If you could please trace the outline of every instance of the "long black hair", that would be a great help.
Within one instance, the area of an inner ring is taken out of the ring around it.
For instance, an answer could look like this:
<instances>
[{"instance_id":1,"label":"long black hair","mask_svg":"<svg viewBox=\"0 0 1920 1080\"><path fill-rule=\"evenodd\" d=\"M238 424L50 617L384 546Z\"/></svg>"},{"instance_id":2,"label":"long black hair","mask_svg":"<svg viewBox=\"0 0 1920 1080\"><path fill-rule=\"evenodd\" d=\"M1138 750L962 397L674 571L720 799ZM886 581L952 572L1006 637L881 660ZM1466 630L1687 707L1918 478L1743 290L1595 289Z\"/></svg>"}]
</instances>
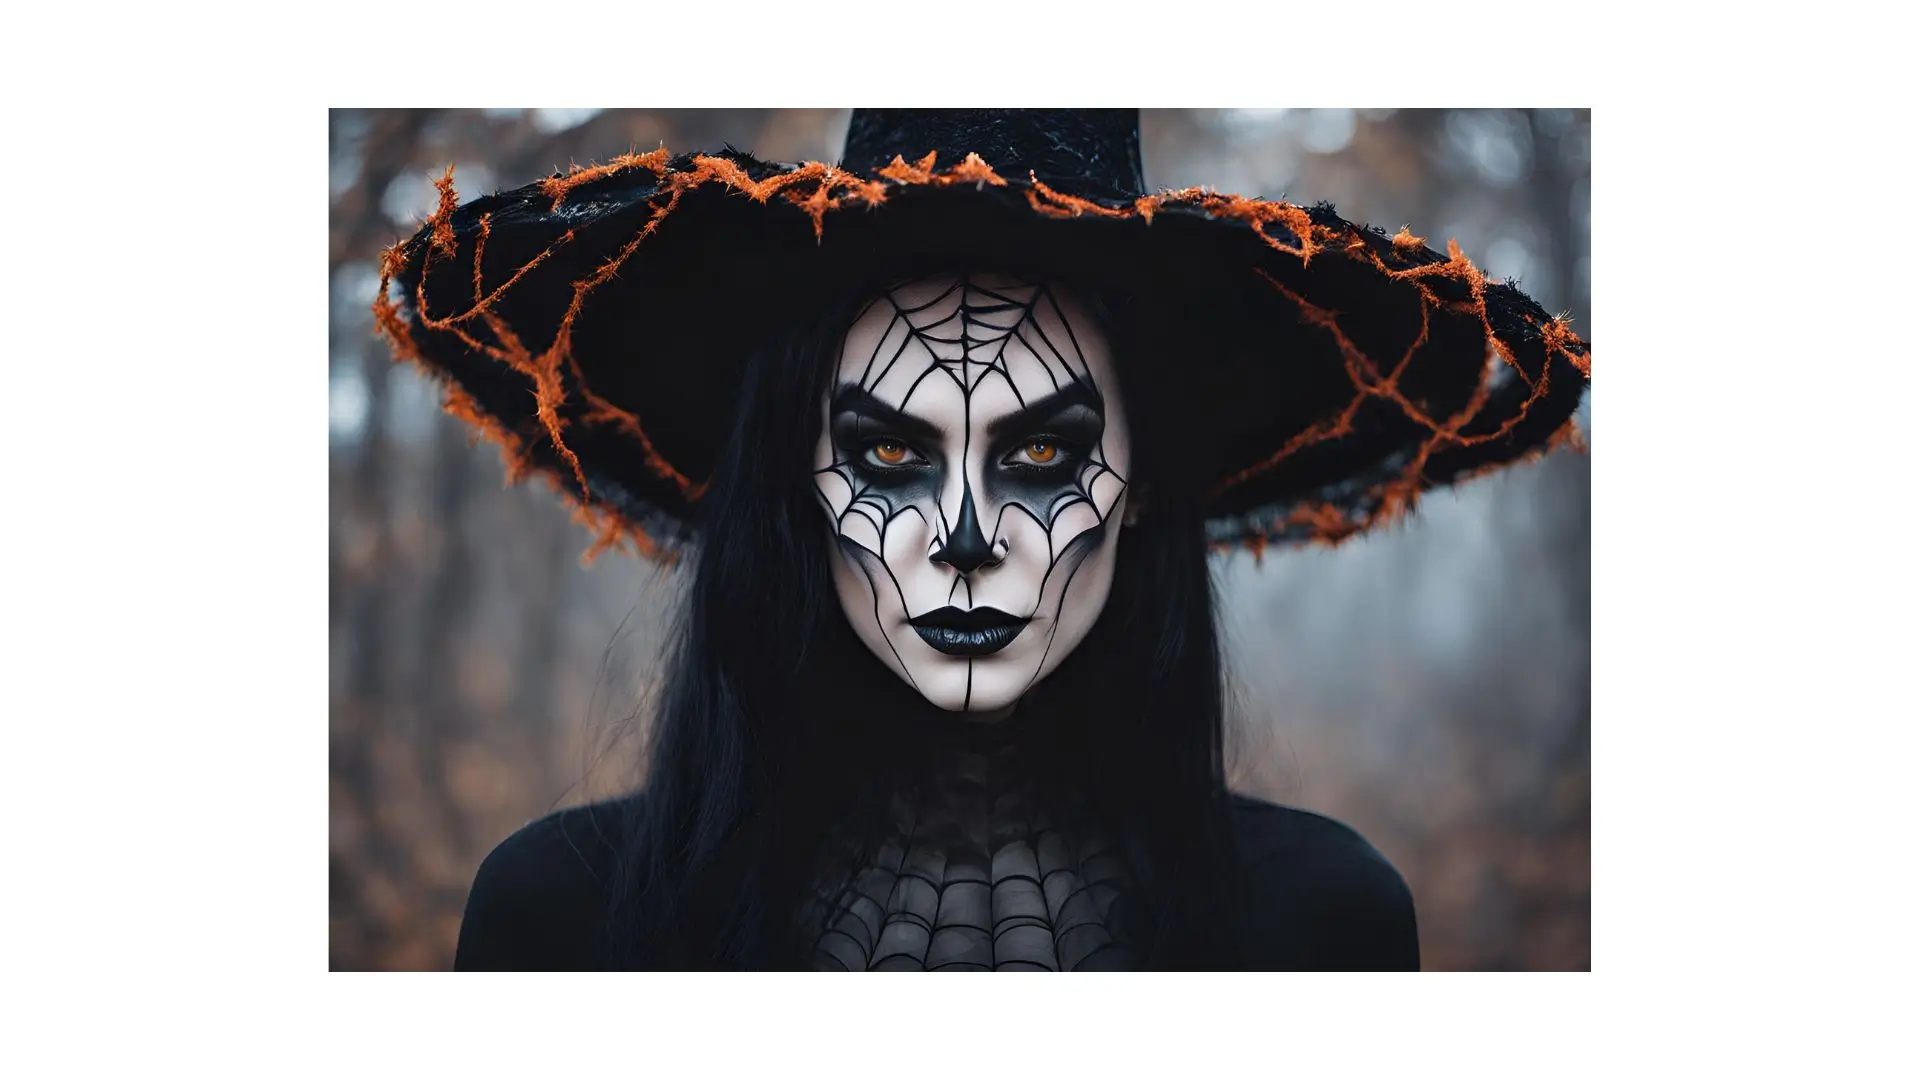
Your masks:
<instances>
[{"instance_id":1,"label":"long black hair","mask_svg":"<svg viewBox=\"0 0 1920 1080\"><path fill-rule=\"evenodd\" d=\"M831 540L810 475L823 395L856 304L878 292L849 291L767 343L747 364L732 435L701 505L700 534L649 745L643 793L628 803L624 847L611 897L607 962L614 968L782 968L802 960L790 923L820 838L863 787L911 752L933 709L858 642L839 605L831 576ZM1200 498L1175 418L1157 414L1154 369L1134 360L1156 336L1143 319L1152 306L1086 297L1110 338L1132 432L1132 498L1144 497L1145 512L1121 533L1110 599L1087 639L1021 701L1007 722L1044 733L1047 755L1151 861L1143 887L1154 922L1146 960L1156 967L1216 968L1234 965L1227 907L1231 890L1222 747L1223 679Z\"/></svg>"}]
</instances>

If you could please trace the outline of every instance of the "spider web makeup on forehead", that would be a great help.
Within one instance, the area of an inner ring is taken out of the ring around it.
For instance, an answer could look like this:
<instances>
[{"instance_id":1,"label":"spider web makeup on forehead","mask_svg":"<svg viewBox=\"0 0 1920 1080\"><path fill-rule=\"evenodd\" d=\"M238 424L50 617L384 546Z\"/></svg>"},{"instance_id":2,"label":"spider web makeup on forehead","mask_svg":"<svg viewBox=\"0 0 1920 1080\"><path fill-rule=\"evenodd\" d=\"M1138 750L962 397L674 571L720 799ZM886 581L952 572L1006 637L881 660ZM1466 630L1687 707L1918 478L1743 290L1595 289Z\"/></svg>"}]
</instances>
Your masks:
<instances>
[{"instance_id":1,"label":"spider web makeup on forehead","mask_svg":"<svg viewBox=\"0 0 1920 1080\"><path fill-rule=\"evenodd\" d=\"M880 384L912 343L917 342L935 358L937 368L953 379L969 399L987 377L997 375L1004 379L1022 406L1026 404L1007 366L1006 345L1018 340L1039 360L1057 391L1062 385L1061 378L1091 386L1091 375L1070 325L1049 286L1020 284L996 289L965 278L955 280L946 290L926 302L910 307L900 305L896 291L874 301L891 305L895 322L877 343L858 384L867 390ZM1059 322L1066 338L1066 352L1054 342L1036 317L1043 303ZM877 376L872 368L900 323L908 331ZM904 410L920 384L918 378L899 404ZM939 310L957 297L958 302L945 315ZM1031 292L1025 300L1011 294L1017 289ZM977 354L991 346L992 352L984 358ZM932 373L935 367L927 367L920 378Z\"/></svg>"},{"instance_id":2,"label":"spider web makeup on forehead","mask_svg":"<svg viewBox=\"0 0 1920 1080\"><path fill-rule=\"evenodd\" d=\"M1104 536L1106 522L1127 484L1109 462L1103 444L1106 405L1079 339L1059 299L1047 284L961 276L927 299L906 301L911 284L877 298L856 316L855 325L873 321L877 307L888 320L864 361L841 357L842 376L859 363L858 377L837 386L829 406L831 462L815 472L819 495L874 591L876 624L881 600L871 560L889 580L906 611L905 590L885 558L891 525L910 511L919 515L932 532L924 556L956 570L946 601L950 607L964 590L966 607L974 605L972 572L1006 557L1009 544L1003 533L1009 511L1027 515L1047 538L1047 568L1024 619L1038 615L1055 572L1067 565L1048 635L1049 653L1073 573ZM957 463L927 454L909 467L881 468L866 458L870 433L891 442L934 441L942 432L908 411L937 372L960 392L963 448ZM984 472L988 491L976 493L968 464L979 436L972 427L976 398L989 386L1004 386L1019 408L987 425L992 462ZM1000 458L1028 435L1054 438L1065 459L1054 465L1012 464ZM961 499L952 515L941 498L948 470L962 469ZM1016 360L1035 366L1046 377L1023 393L1012 366ZM1067 534L1060 526L1064 515L1084 503L1094 523ZM977 508L983 494L998 506L986 533ZM1113 494L1103 511L1093 488L1109 477ZM882 388L910 373L912 381L896 396ZM837 477L845 489L836 500L828 476Z\"/></svg>"}]
</instances>

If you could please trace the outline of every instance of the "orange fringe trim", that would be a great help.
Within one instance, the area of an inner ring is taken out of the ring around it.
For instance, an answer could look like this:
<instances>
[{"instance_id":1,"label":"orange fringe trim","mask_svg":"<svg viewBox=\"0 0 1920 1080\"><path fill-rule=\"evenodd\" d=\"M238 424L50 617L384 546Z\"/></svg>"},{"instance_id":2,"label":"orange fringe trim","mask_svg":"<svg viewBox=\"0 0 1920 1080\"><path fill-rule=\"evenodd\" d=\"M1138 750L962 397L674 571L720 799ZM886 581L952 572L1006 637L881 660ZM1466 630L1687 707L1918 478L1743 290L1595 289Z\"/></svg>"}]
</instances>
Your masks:
<instances>
[{"instance_id":1,"label":"orange fringe trim","mask_svg":"<svg viewBox=\"0 0 1920 1080\"><path fill-rule=\"evenodd\" d=\"M1419 497L1419 477L1432 453L1445 446L1471 446L1504 437L1547 391L1552 357L1558 356L1590 379L1590 358L1564 316L1533 325L1550 357L1537 382L1527 377L1508 346L1493 333L1485 303L1486 276L1449 240L1447 261L1397 269L1387 265L1355 229L1316 225L1305 209L1291 204L1190 188L1143 196L1130 206L1112 207L1056 191L1030 173L1024 194L1035 213L1057 218L1138 219L1150 225L1158 212L1174 205L1241 222L1273 249L1307 263L1328 249L1370 262L1385 277L1414 284L1422 302L1422 330L1390 370L1385 373L1339 329L1336 313L1312 304L1264 271L1256 271L1298 308L1301 319L1331 335L1357 393L1340 415L1303 430L1265 459L1240 470L1214 487L1215 495L1269 471L1305 447L1349 434L1360 407L1369 397L1387 400L1431 433L1400 478L1367 493L1373 509L1358 523L1332 504L1304 505L1243 543L1258 559L1279 532L1304 526L1321 542L1334 543L1408 513ZM573 324L590 293L610 280L691 190L713 183L762 203L779 197L811 218L817 240L823 238L826 215L849 205L878 206L886 201L889 183L901 186L1008 185L977 153L942 171L933 152L912 163L897 155L873 180L815 161L756 182L730 159L695 155L690 169L674 170L665 146L645 154L631 153L540 182L556 210L575 187L627 171L645 169L661 182L650 216L616 254L579 282L551 345L536 356L493 310L504 294L575 237L570 230L491 290L483 284L482 261L492 221L483 215L473 253L473 304L462 312L436 316L428 312L423 289L416 292L415 307L422 327L454 334L471 348L500 361L533 381L537 415L552 445L580 485L578 497L550 478L576 504L575 517L597 535L583 562L621 545L644 557L672 561L674 556L639 527L591 500L579 460L565 441L560 409L567 403L560 367L570 369L586 407L580 423L612 425L637 442L648 469L673 484L690 504L703 496L708 485L681 472L659 452L636 416L591 392L571 348ZM1498 357L1523 379L1532 391L1520 410L1495 431L1477 437L1460 434L1491 396L1491 367L1466 405L1446 418L1433 418L1398 391L1398 381L1428 337L1430 312L1441 308L1477 315ZM407 266L403 241L382 252L380 290L373 309L377 333L389 339L396 359L428 366L388 293L389 282ZM530 453L520 438L483 414L468 395L449 385L445 408L501 447L511 483L532 472ZM458 205L451 165L437 182L438 204L424 226L430 242L421 249L423 283L428 263L458 254L450 218ZM1527 460L1561 446L1583 447L1571 419ZM1470 300L1444 300L1427 285L1432 278L1466 283ZM1412 255L1426 243L1404 227L1390 239L1394 252ZM468 329L475 321L487 327L499 344L485 345ZM1291 239L1266 231L1277 223Z\"/></svg>"}]
</instances>

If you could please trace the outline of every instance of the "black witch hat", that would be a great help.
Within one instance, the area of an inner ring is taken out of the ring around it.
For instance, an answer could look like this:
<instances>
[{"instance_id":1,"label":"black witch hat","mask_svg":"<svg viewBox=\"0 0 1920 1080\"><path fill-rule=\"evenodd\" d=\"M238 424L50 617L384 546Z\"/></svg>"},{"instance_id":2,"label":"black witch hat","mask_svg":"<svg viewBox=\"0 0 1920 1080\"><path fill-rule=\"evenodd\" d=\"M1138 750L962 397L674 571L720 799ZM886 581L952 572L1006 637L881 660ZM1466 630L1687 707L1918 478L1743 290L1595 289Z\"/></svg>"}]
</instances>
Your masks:
<instances>
[{"instance_id":1,"label":"black witch hat","mask_svg":"<svg viewBox=\"0 0 1920 1080\"><path fill-rule=\"evenodd\" d=\"M1182 418L1208 493L1211 537L1220 544L1343 539L1407 510L1422 491L1544 451L1574 437L1572 417L1591 372L1588 345L1511 284L1490 281L1451 244L1443 255L1412 235L1353 225L1324 204L1307 207L1198 189L1145 192L1136 110L871 110L854 110L842 163L772 164L731 148L715 154L634 153L460 205L448 170L438 208L416 235L386 252L375 319L397 352L443 378L449 408L503 444L512 475L546 474L601 531L601 546L624 541L653 556L698 531L698 504L729 428L742 362L782 321L797 317L824 283L884 285L910 271L972 266L1037 270L1137 302L1157 346L1142 351L1156 406Z\"/></svg>"}]
</instances>

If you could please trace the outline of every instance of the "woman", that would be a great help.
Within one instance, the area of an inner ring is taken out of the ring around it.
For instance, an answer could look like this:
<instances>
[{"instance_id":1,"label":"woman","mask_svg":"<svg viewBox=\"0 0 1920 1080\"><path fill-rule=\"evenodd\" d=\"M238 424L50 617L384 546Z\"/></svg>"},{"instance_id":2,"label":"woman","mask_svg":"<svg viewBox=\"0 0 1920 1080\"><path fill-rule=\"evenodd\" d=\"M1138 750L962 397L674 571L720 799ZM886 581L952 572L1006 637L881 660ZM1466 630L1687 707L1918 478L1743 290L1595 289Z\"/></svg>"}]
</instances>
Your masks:
<instances>
[{"instance_id":1,"label":"woman","mask_svg":"<svg viewBox=\"0 0 1920 1080\"><path fill-rule=\"evenodd\" d=\"M633 156L458 207L448 183L435 218L387 261L403 297L376 310L398 350L451 380L450 406L501 441L516 464L552 476L613 541L669 558L691 551L691 578L641 793L529 824L487 858L471 892L456 966L468 968L1417 968L1413 904L1400 877L1364 839L1329 819L1227 795L1221 768L1222 678L1206 562L1208 545L1346 537L1404 510L1420 490L1526 455L1564 436L1587 373L1586 346L1513 288L1488 283L1463 259L1296 207L1198 191L1143 195L1134 115L1115 112L856 111L843 165L770 166L745 155Z\"/></svg>"}]
</instances>

